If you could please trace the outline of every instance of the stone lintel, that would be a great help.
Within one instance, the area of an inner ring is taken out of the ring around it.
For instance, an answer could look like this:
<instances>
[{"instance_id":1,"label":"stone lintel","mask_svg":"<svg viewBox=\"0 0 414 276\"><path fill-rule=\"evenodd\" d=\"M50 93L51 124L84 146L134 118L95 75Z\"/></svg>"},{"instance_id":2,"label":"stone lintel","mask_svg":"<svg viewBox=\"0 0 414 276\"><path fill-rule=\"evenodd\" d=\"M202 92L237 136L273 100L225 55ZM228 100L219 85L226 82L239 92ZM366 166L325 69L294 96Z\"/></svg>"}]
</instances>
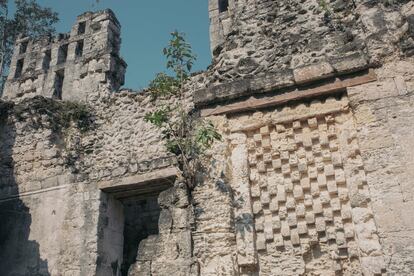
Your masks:
<instances>
[{"instance_id":1,"label":"stone lintel","mask_svg":"<svg viewBox=\"0 0 414 276\"><path fill-rule=\"evenodd\" d=\"M175 167L171 167L162 169L143 174L126 177L115 180L104 181L98 182L98 187L103 191L111 194L117 198L121 198L139 195L145 195L157 193L166 189L172 186L176 177L178 173L178 169Z\"/></svg>"},{"instance_id":2,"label":"stone lintel","mask_svg":"<svg viewBox=\"0 0 414 276\"><path fill-rule=\"evenodd\" d=\"M201 111L201 115L204 117L216 115L234 113L272 106L283 104L288 102L306 98L309 98L327 95L343 91L348 87L350 87L366 83L372 82L377 80L376 76L373 70L371 69L363 73L353 76L349 76L335 79L333 82L323 83L317 86L298 88L292 91L277 95L266 97L251 97L247 100L226 105L218 106L211 108L206 108Z\"/></svg>"},{"instance_id":3,"label":"stone lintel","mask_svg":"<svg viewBox=\"0 0 414 276\"><path fill-rule=\"evenodd\" d=\"M195 91L194 96L195 105L200 108L221 102L257 94L270 93L281 89L288 88L300 87L304 85L310 85L318 81L328 80L336 77L340 77L344 75L363 71L369 68L369 64L366 57L360 53L356 53L340 58L332 58L327 61L316 64L308 65L292 69L286 69L275 72L271 72L265 74L237 80L227 83L221 84Z\"/></svg>"}]
</instances>

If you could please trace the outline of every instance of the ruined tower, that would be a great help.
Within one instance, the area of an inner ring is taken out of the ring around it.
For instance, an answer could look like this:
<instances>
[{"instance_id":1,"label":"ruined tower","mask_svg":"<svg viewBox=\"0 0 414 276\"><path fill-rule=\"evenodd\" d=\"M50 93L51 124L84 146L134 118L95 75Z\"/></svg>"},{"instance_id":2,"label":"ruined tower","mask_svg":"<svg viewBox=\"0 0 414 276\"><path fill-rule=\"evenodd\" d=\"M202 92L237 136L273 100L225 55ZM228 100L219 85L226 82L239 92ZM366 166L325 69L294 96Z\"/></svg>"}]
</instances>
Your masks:
<instances>
[{"instance_id":1,"label":"ruined tower","mask_svg":"<svg viewBox=\"0 0 414 276\"><path fill-rule=\"evenodd\" d=\"M34 40L27 38L21 38L16 41L15 48L10 67L10 73L6 82L3 97L7 99L19 99L40 95L46 97L67 100L86 100L88 95L103 89L105 83L115 92L124 82L124 75L127 64L119 57L120 45L120 25L112 11L106 10L98 13L89 12L79 16L70 33L66 34L60 34L55 37L44 37Z\"/></svg>"}]
</instances>

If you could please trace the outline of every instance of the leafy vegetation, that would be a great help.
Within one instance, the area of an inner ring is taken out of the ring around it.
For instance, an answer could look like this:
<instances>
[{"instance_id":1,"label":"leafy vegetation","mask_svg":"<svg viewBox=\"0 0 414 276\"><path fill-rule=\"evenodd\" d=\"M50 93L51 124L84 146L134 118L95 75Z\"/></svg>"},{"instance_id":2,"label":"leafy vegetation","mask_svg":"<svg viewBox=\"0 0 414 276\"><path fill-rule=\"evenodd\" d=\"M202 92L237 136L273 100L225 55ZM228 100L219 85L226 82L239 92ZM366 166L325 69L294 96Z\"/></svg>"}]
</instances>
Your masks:
<instances>
[{"instance_id":1,"label":"leafy vegetation","mask_svg":"<svg viewBox=\"0 0 414 276\"><path fill-rule=\"evenodd\" d=\"M168 151L176 155L185 179L187 181L187 185L191 187L194 182L195 172L200 160L206 150L210 148L215 141L221 139L221 135L217 131L212 123L199 117L193 112L186 109L184 100L185 96L184 85L185 81L189 78L191 70L196 58L192 51L190 44L186 42L183 34L176 31L171 34L171 38L167 47L163 49L163 53L167 60L166 67L173 73L173 77L164 73L159 73L151 83L150 88L152 97L157 106L156 110L149 112L145 115L145 120L151 123L159 129ZM174 101L174 104L166 104L167 100Z\"/></svg>"}]
</instances>

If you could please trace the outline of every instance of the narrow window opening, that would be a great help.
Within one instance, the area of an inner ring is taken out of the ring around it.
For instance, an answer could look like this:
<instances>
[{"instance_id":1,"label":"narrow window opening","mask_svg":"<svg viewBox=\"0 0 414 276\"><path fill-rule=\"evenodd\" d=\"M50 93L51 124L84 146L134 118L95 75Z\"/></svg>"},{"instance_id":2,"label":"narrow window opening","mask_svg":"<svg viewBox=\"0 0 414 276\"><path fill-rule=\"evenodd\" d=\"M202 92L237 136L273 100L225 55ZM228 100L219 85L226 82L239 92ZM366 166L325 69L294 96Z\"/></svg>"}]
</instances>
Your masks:
<instances>
[{"instance_id":1,"label":"narrow window opening","mask_svg":"<svg viewBox=\"0 0 414 276\"><path fill-rule=\"evenodd\" d=\"M228 0L218 0L219 2L219 11L220 13L224 12L228 10L229 3Z\"/></svg>"},{"instance_id":2,"label":"narrow window opening","mask_svg":"<svg viewBox=\"0 0 414 276\"><path fill-rule=\"evenodd\" d=\"M64 70L59 70L61 71L57 71L55 75L54 87L53 98L56 99L62 99L62 91L64 79Z\"/></svg>"},{"instance_id":3,"label":"narrow window opening","mask_svg":"<svg viewBox=\"0 0 414 276\"><path fill-rule=\"evenodd\" d=\"M58 53L58 62L56 63L60 64L66 62L68 51L68 44L63 44L65 45L60 46Z\"/></svg>"},{"instance_id":4,"label":"narrow window opening","mask_svg":"<svg viewBox=\"0 0 414 276\"><path fill-rule=\"evenodd\" d=\"M24 59L21 59L17 61L15 73L14 78L18 78L21 77L23 71Z\"/></svg>"},{"instance_id":5,"label":"narrow window opening","mask_svg":"<svg viewBox=\"0 0 414 276\"><path fill-rule=\"evenodd\" d=\"M83 54L84 42L85 41L81 40L77 42L75 52L76 57L81 57Z\"/></svg>"},{"instance_id":6,"label":"narrow window opening","mask_svg":"<svg viewBox=\"0 0 414 276\"><path fill-rule=\"evenodd\" d=\"M80 22L78 26L78 35L84 34L86 31L86 22Z\"/></svg>"},{"instance_id":7,"label":"narrow window opening","mask_svg":"<svg viewBox=\"0 0 414 276\"><path fill-rule=\"evenodd\" d=\"M42 65L42 69L44 70L48 70L50 68L51 56L51 50L47 50L44 54L43 62Z\"/></svg>"},{"instance_id":8,"label":"narrow window opening","mask_svg":"<svg viewBox=\"0 0 414 276\"><path fill-rule=\"evenodd\" d=\"M20 49L19 54L23 54L26 53L28 45L28 41L24 41L26 42L22 42L20 46Z\"/></svg>"}]
</instances>

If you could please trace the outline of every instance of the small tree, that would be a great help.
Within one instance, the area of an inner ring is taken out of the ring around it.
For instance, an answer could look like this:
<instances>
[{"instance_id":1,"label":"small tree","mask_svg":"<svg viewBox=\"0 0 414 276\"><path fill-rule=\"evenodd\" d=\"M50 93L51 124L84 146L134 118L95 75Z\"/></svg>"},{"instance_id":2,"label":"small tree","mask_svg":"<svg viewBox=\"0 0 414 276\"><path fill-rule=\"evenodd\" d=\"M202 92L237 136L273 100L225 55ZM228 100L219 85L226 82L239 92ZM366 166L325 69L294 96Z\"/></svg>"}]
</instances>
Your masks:
<instances>
[{"instance_id":1,"label":"small tree","mask_svg":"<svg viewBox=\"0 0 414 276\"><path fill-rule=\"evenodd\" d=\"M192 110L188 110L185 104L185 95L184 84L189 78L191 70L196 58L192 51L190 44L186 42L183 34L176 31L172 33L168 46L162 51L167 60L166 67L175 74L172 76L162 73L157 74L155 78L150 84L150 89L152 97L157 106L156 110L145 115L145 120L156 126L160 131L168 151L174 154L177 158L181 170L188 186L191 188L194 182L195 173L200 159L207 149L211 147L214 141L221 139L221 136L210 121L201 118ZM174 105L164 105L160 99L165 101L167 99L174 99Z\"/></svg>"},{"instance_id":2,"label":"small tree","mask_svg":"<svg viewBox=\"0 0 414 276\"><path fill-rule=\"evenodd\" d=\"M3 84L8 72L8 68L10 64L14 43L19 34L31 37L37 37L55 32L54 24L58 21L58 15L49 8L42 7L33 0L14 0L16 10L11 16L10 11L10 1L6 0L0 0L0 96L2 93Z\"/></svg>"}]
</instances>

